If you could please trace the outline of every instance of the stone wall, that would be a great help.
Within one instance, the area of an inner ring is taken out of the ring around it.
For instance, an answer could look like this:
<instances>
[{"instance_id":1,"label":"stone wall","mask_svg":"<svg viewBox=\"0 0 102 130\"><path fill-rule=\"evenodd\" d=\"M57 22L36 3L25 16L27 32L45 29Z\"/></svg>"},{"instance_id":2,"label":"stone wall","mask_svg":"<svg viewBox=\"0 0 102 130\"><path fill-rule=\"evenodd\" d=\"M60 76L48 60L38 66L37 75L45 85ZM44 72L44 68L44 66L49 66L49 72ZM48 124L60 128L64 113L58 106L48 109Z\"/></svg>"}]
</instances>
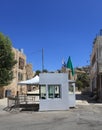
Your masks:
<instances>
[{"instance_id":1,"label":"stone wall","mask_svg":"<svg viewBox=\"0 0 102 130\"><path fill-rule=\"evenodd\" d=\"M15 60L17 60L17 64L16 64L13 69L14 75L14 79L10 82L12 83L7 86L4 86L2 90L3 90L3 97L5 97L9 95L11 95L15 96L17 92L18 90L20 94L22 89L23 94L24 93L28 92L27 91L27 87L25 86L24 86L21 88L22 87L16 84L22 80L26 80L26 66L25 68L26 64L26 57L22 50L18 50L14 48L12 48L13 53L14 51L15 56ZM20 60L21 58L21 62L20 64Z\"/></svg>"}]
</instances>

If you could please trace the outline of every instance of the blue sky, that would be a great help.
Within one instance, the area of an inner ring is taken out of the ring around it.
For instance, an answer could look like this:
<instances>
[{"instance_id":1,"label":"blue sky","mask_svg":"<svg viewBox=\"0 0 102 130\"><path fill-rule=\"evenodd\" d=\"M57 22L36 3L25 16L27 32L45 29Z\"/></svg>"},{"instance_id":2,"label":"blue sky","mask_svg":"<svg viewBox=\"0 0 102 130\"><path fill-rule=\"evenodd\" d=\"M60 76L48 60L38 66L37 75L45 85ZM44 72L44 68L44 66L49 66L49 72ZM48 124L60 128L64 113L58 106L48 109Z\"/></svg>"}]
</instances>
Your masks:
<instances>
[{"instance_id":1,"label":"blue sky","mask_svg":"<svg viewBox=\"0 0 102 130\"><path fill-rule=\"evenodd\" d=\"M90 53L91 55L93 41L96 35L97 34L98 34L100 29L102 29L102 0L0 0L0 32L1 32L5 35L9 36L12 42L13 46L14 47L18 49L24 48L24 52L27 57L27 62L33 64L33 70L41 70L42 68L42 47L44 50L44 68L50 71L55 71L53 70L61 69L62 63L62 59L64 59L66 63L70 55L74 67L84 66L90 64Z\"/></svg>"}]
</instances>

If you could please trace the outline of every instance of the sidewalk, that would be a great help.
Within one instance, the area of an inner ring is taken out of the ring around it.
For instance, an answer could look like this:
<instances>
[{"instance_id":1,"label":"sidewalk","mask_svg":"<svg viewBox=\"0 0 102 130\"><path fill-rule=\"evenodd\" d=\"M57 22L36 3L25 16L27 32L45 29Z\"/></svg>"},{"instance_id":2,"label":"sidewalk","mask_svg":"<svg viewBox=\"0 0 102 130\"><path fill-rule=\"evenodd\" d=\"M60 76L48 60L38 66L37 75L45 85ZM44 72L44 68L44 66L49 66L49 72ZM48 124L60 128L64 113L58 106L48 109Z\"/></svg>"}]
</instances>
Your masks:
<instances>
[{"instance_id":1,"label":"sidewalk","mask_svg":"<svg viewBox=\"0 0 102 130\"><path fill-rule=\"evenodd\" d=\"M76 100L76 105L90 105L90 103L89 103L85 100Z\"/></svg>"},{"instance_id":2,"label":"sidewalk","mask_svg":"<svg viewBox=\"0 0 102 130\"><path fill-rule=\"evenodd\" d=\"M4 113L6 111L2 110L7 107L7 98L2 98L4 99L0 99L0 113Z\"/></svg>"},{"instance_id":3,"label":"sidewalk","mask_svg":"<svg viewBox=\"0 0 102 130\"><path fill-rule=\"evenodd\" d=\"M89 105L88 101L85 99L83 99L81 92L77 91L76 94L76 105Z\"/></svg>"}]
</instances>

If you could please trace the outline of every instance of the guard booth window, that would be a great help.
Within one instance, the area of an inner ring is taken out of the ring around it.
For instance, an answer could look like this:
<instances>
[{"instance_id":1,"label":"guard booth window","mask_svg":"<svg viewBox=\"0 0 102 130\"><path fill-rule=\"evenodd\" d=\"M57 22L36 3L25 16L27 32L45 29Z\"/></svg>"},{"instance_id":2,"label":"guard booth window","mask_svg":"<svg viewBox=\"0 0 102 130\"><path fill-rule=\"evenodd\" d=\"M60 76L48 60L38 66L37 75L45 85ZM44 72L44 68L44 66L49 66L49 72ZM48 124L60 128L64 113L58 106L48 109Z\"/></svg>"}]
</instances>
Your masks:
<instances>
[{"instance_id":1,"label":"guard booth window","mask_svg":"<svg viewBox=\"0 0 102 130\"><path fill-rule=\"evenodd\" d=\"M40 99L46 99L46 85L40 85Z\"/></svg>"},{"instance_id":2,"label":"guard booth window","mask_svg":"<svg viewBox=\"0 0 102 130\"><path fill-rule=\"evenodd\" d=\"M59 85L48 85L48 97L51 98L61 98L61 96L60 92L61 86Z\"/></svg>"},{"instance_id":3,"label":"guard booth window","mask_svg":"<svg viewBox=\"0 0 102 130\"><path fill-rule=\"evenodd\" d=\"M69 94L74 94L74 88L73 83L69 83Z\"/></svg>"}]
</instances>

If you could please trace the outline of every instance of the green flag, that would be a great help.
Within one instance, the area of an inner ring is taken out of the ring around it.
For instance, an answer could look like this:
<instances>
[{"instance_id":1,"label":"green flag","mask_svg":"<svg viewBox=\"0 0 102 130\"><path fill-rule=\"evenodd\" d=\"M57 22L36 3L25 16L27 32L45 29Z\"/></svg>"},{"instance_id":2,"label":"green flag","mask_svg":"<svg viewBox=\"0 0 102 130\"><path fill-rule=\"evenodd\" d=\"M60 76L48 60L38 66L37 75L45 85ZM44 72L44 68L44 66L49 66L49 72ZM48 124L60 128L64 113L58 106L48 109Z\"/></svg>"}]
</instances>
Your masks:
<instances>
[{"instance_id":1,"label":"green flag","mask_svg":"<svg viewBox=\"0 0 102 130\"><path fill-rule=\"evenodd\" d=\"M71 69L72 73L72 77L74 75L74 71L72 63L70 56L69 57L67 63L67 68Z\"/></svg>"}]
</instances>

